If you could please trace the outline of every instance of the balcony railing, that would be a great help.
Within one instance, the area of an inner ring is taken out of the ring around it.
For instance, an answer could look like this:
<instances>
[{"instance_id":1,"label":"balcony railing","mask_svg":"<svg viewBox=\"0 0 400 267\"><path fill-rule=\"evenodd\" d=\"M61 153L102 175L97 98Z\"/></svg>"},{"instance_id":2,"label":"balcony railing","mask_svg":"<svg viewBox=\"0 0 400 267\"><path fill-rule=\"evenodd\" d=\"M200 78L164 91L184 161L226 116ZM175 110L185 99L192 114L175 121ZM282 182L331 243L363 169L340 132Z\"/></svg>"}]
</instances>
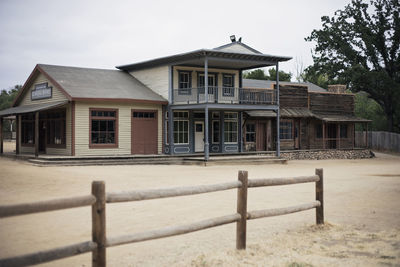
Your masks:
<instances>
[{"instance_id":1,"label":"balcony railing","mask_svg":"<svg viewBox=\"0 0 400 267\"><path fill-rule=\"evenodd\" d=\"M256 104L254 105L270 104L271 105L276 103L276 97L275 90L271 89L249 89L229 87L220 87L208 86L208 100L206 99L205 94L205 87L193 88L186 88L174 89L173 102L175 104L186 104L211 103L234 104Z\"/></svg>"}]
</instances>

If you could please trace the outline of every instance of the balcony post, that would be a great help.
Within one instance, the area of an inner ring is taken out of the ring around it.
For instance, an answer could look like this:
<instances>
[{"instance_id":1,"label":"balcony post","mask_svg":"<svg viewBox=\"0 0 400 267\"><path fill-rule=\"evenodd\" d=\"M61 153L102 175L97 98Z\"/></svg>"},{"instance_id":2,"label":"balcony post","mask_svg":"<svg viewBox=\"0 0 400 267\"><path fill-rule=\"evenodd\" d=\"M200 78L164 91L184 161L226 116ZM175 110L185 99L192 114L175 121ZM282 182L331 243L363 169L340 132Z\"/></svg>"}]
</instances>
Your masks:
<instances>
[{"instance_id":1,"label":"balcony post","mask_svg":"<svg viewBox=\"0 0 400 267\"><path fill-rule=\"evenodd\" d=\"M280 157L280 110L279 91L279 63L276 63L276 99L277 109L276 113L277 115L276 119L277 127L276 149L276 156L279 157Z\"/></svg>"},{"instance_id":2,"label":"balcony post","mask_svg":"<svg viewBox=\"0 0 400 267\"><path fill-rule=\"evenodd\" d=\"M204 152L204 160L207 161L209 160L209 130L208 123L209 125L208 110L209 112L207 104L208 102L208 60L207 56L205 56L204 61L204 74L205 94L205 100L206 104L205 111L205 133Z\"/></svg>"},{"instance_id":3,"label":"balcony post","mask_svg":"<svg viewBox=\"0 0 400 267\"><path fill-rule=\"evenodd\" d=\"M173 111L171 107L169 105L168 110L168 133L169 147L169 151L170 155L173 155L174 153L174 144L173 133L174 129L173 120Z\"/></svg>"},{"instance_id":4,"label":"balcony post","mask_svg":"<svg viewBox=\"0 0 400 267\"><path fill-rule=\"evenodd\" d=\"M240 111L239 114L239 135L238 133L239 137L239 152L243 152L243 126L245 126L241 124L243 124L243 111Z\"/></svg>"}]
</instances>

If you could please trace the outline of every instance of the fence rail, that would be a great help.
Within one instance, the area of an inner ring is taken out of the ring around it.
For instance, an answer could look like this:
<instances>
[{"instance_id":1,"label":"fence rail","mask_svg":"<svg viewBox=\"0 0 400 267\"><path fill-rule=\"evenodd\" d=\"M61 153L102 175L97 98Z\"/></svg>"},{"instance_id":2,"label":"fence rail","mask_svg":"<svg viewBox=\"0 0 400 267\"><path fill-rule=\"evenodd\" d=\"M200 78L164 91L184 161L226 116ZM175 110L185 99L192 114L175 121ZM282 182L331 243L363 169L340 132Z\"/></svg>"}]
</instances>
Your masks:
<instances>
[{"instance_id":1,"label":"fence rail","mask_svg":"<svg viewBox=\"0 0 400 267\"><path fill-rule=\"evenodd\" d=\"M106 248L126 244L180 235L236 222L236 249L246 249L247 220L283 215L316 208L316 224L324 224L323 203L323 169L316 169L315 175L309 176L268 179L248 179L248 171L239 171L237 181L210 185L206 185L135 191L106 194L104 181L94 181L92 185L92 194L87 196L61 199L14 205L0 206L0 218L34 213L86 206L92 205L92 241L84 242L54 249L4 259L0 259L0 266L26 266L51 261L84 253L92 252L92 266L106 266ZM155 230L106 238L106 203L112 203L132 201L141 201L145 200L207 193L233 189L237 188L237 213L220 217L212 218L189 224L177 226L170 226ZM310 203L303 204L290 207L263 210L247 211L247 200L248 188L297 184L315 182L315 188L316 200Z\"/></svg>"}]
</instances>

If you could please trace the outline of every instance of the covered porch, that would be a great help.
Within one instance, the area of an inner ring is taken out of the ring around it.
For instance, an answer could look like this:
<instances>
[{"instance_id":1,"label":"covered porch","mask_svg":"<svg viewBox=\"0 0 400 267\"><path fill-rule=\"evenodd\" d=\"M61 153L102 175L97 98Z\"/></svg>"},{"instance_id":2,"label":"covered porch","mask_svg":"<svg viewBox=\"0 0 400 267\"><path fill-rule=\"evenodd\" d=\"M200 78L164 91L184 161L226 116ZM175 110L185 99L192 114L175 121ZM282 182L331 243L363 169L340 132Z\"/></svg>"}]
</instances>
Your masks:
<instances>
[{"instance_id":1,"label":"covered porch","mask_svg":"<svg viewBox=\"0 0 400 267\"><path fill-rule=\"evenodd\" d=\"M57 102L47 103L14 107L0 111L0 154L4 154L4 139L3 132L4 118L11 115L15 116L16 123L15 124L16 130L15 153L17 155L22 154L26 155L27 154L33 155L37 158L40 153L46 153L46 149L66 149L66 130L67 132L66 119L67 115L66 110L69 101L59 101Z\"/></svg>"}]
</instances>

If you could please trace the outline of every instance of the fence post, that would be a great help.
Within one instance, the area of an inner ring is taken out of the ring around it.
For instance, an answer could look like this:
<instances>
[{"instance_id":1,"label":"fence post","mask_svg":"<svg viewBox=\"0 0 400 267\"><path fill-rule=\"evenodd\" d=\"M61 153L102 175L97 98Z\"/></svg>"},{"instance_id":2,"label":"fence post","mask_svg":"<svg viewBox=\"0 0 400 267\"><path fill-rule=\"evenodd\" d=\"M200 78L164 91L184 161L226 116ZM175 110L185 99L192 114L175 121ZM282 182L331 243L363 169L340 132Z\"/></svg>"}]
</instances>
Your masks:
<instances>
[{"instance_id":1,"label":"fence post","mask_svg":"<svg viewBox=\"0 0 400 267\"><path fill-rule=\"evenodd\" d=\"M92 267L106 267L106 227L105 206L106 200L105 189L105 185L103 181L92 181L92 193L96 198L96 202L92 206L92 241L97 243L97 247L92 253Z\"/></svg>"},{"instance_id":2,"label":"fence post","mask_svg":"<svg viewBox=\"0 0 400 267\"><path fill-rule=\"evenodd\" d=\"M236 233L236 248L239 249L246 249L246 233L247 211L247 200L248 178L248 172L246 171L239 171L238 174L238 179L242 184L240 188L238 188L237 197L237 213L241 214L241 219L237 222Z\"/></svg>"},{"instance_id":3,"label":"fence post","mask_svg":"<svg viewBox=\"0 0 400 267\"><path fill-rule=\"evenodd\" d=\"M319 176L319 181L316 182L316 200L320 202L321 205L318 207L316 207L316 223L319 224L324 224L324 208L323 189L323 169L315 169L315 174Z\"/></svg>"}]
</instances>

